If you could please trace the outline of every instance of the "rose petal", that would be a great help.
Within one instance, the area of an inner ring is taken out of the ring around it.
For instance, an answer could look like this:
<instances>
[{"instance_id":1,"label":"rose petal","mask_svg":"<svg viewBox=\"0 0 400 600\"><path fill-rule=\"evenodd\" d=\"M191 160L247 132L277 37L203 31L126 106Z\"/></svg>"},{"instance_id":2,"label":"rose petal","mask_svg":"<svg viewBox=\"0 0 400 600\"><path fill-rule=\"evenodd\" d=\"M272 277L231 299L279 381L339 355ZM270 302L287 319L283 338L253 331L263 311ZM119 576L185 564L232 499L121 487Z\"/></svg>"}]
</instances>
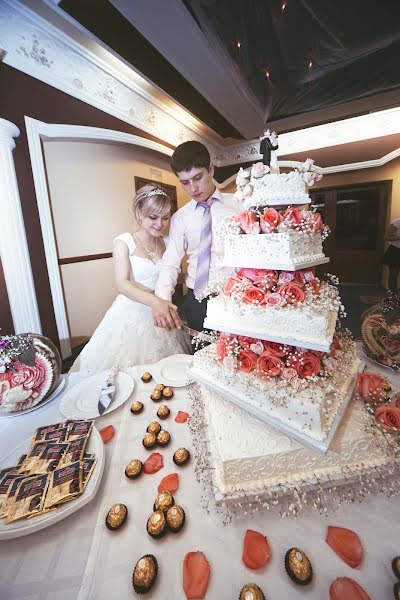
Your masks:
<instances>
[{"instance_id":1,"label":"rose petal","mask_svg":"<svg viewBox=\"0 0 400 600\"><path fill-rule=\"evenodd\" d=\"M175 419L175 422L179 423L183 423L187 421L190 416L188 413L182 411L178 411L178 413Z\"/></svg>"},{"instance_id":2,"label":"rose petal","mask_svg":"<svg viewBox=\"0 0 400 600\"><path fill-rule=\"evenodd\" d=\"M160 493L164 491L169 491L172 495L178 489L179 485L179 477L177 473L172 473L163 478L160 483L158 487L158 493Z\"/></svg>"},{"instance_id":3,"label":"rose petal","mask_svg":"<svg viewBox=\"0 0 400 600\"><path fill-rule=\"evenodd\" d=\"M247 530L244 540L242 560L247 567L251 569L259 569L267 563L270 557L270 549L266 537L260 533L252 530Z\"/></svg>"},{"instance_id":4,"label":"rose petal","mask_svg":"<svg viewBox=\"0 0 400 600\"><path fill-rule=\"evenodd\" d=\"M143 469L144 473L148 474L152 474L155 473L160 470L163 466L163 458L161 454L157 452L153 452L144 463L143 465Z\"/></svg>"},{"instance_id":5,"label":"rose petal","mask_svg":"<svg viewBox=\"0 0 400 600\"><path fill-rule=\"evenodd\" d=\"M198 552L190 552L186 554L183 564L183 588L187 599L202 599L205 597L208 585L210 573L210 565L203 552L196 551Z\"/></svg>"},{"instance_id":6,"label":"rose petal","mask_svg":"<svg viewBox=\"0 0 400 600\"><path fill-rule=\"evenodd\" d=\"M331 584L329 592L329 596L330 600L371 600L370 596L364 590L357 582L350 578L346 577L339 577Z\"/></svg>"},{"instance_id":7,"label":"rose petal","mask_svg":"<svg viewBox=\"0 0 400 600\"><path fill-rule=\"evenodd\" d=\"M115 429L112 425L108 425L101 429L99 432L104 444L108 443L113 437L115 433Z\"/></svg>"},{"instance_id":8,"label":"rose petal","mask_svg":"<svg viewBox=\"0 0 400 600\"><path fill-rule=\"evenodd\" d=\"M353 568L357 567L361 563L363 556L363 548L360 540L357 534L349 529L338 527L328 526L326 541L331 548L335 551L337 555L351 567Z\"/></svg>"}]
</instances>

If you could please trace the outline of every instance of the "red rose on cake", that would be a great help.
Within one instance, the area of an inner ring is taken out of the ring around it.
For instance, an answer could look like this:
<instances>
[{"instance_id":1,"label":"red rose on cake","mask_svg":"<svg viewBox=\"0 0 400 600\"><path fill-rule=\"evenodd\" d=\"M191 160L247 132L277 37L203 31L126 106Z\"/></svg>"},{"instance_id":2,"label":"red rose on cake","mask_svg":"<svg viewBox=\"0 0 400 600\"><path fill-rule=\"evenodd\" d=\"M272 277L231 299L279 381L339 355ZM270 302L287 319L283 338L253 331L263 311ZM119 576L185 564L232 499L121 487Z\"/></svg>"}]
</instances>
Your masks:
<instances>
[{"instance_id":1,"label":"red rose on cake","mask_svg":"<svg viewBox=\"0 0 400 600\"><path fill-rule=\"evenodd\" d=\"M305 352L299 356L298 355L297 361L293 362L293 366L296 370L300 378L303 379L316 375L320 372L321 368L321 362L319 358L312 352Z\"/></svg>"},{"instance_id":2,"label":"red rose on cake","mask_svg":"<svg viewBox=\"0 0 400 600\"><path fill-rule=\"evenodd\" d=\"M276 290L285 299L288 304L295 304L303 302L305 298L305 294L301 286L294 282L290 282L283 285Z\"/></svg>"},{"instance_id":3,"label":"red rose on cake","mask_svg":"<svg viewBox=\"0 0 400 600\"><path fill-rule=\"evenodd\" d=\"M244 233L249 234L260 234L260 226L256 216L248 211L243 211L233 218L240 226Z\"/></svg>"},{"instance_id":4,"label":"red rose on cake","mask_svg":"<svg viewBox=\"0 0 400 600\"><path fill-rule=\"evenodd\" d=\"M281 214L273 208L269 207L260 218L260 228L262 233L271 233L277 230L278 227L283 220L283 218Z\"/></svg>"},{"instance_id":5,"label":"red rose on cake","mask_svg":"<svg viewBox=\"0 0 400 600\"><path fill-rule=\"evenodd\" d=\"M218 358L222 360L226 357L228 353L229 337L222 334L221 334L218 339L216 343L216 349Z\"/></svg>"},{"instance_id":6,"label":"red rose on cake","mask_svg":"<svg viewBox=\"0 0 400 600\"><path fill-rule=\"evenodd\" d=\"M386 401L388 398L388 393L391 389L387 380L377 373L366 371L366 372L357 374L358 389L361 396L366 402L372 402L370 403Z\"/></svg>"},{"instance_id":7,"label":"red rose on cake","mask_svg":"<svg viewBox=\"0 0 400 600\"><path fill-rule=\"evenodd\" d=\"M284 357L288 355L292 348L291 346L280 343L268 341L263 341L264 348L265 352L270 354L271 356L275 356L280 358Z\"/></svg>"},{"instance_id":8,"label":"red rose on cake","mask_svg":"<svg viewBox=\"0 0 400 600\"><path fill-rule=\"evenodd\" d=\"M265 301L265 294L262 290L258 288L253 285L245 289L243 293L243 301L248 304L257 305L263 304Z\"/></svg>"},{"instance_id":9,"label":"red rose on cake","mask_svg":"<svg viewBox=\"0 0 400 600\"><path fill-rule=\"evenodd\" d=\"M258 357L257 364L257 369L260 375L267 378L274 377L278 376L282 371L285 365L279 358L275 356L271 356L268 352L264 352Z\"/></svg>"},{"instance_id":10,"label":"red rose on cake","mask_svg":"<svg viewBox=\"0 0 400 600\"><path fill-rule=\"evenodd\" d=\"M252 350L246 349L248 350L243 350L239 353L238 360L238 369L244 372L248 373L252 371L256 368L257 364L258 355L251 351Z\"/></svg>"},{"instance_id":11,"label":"red rose on cake","mask_svg":"<svg viewBox=\"0 0 400 600\"><path fill-rule=\"evenodd\" d=\"M394 405L390 404L383 404L385 405L378 406L375 411L375 417L379 425L387 431L392 432L400 431L400 408Z\"/></svg>"}]
</instances>

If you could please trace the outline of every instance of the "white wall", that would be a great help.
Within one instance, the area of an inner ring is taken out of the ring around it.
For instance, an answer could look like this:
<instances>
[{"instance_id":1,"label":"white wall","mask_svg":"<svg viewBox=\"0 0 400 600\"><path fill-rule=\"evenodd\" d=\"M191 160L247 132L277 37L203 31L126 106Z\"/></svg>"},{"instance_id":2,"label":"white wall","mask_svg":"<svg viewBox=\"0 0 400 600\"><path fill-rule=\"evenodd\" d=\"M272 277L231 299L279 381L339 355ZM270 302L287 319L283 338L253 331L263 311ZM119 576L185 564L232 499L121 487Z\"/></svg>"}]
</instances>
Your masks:
<instances>
[{"instance_id":1,"label":"white wall","mask_svg":"<svg viewBox=\"0 0 400 600\"><path fill-rule=\"evenodd\" d=\"M135 175L177 186L178 208L188 201L188 197L181 189L176 178L169 168L169 159L153 151L125 144L115 144L92 142L46 141L44 145L44 151L53 219L59 259L103 253L112 252L112 240L120 233L131 230L132 222L129 212L130 204L135 192L134 179ZM113 262L111 258L64 265L60 269L63 286L72 346L91 335L116 295L113 273Z\"/></svg>"}]
</instances>

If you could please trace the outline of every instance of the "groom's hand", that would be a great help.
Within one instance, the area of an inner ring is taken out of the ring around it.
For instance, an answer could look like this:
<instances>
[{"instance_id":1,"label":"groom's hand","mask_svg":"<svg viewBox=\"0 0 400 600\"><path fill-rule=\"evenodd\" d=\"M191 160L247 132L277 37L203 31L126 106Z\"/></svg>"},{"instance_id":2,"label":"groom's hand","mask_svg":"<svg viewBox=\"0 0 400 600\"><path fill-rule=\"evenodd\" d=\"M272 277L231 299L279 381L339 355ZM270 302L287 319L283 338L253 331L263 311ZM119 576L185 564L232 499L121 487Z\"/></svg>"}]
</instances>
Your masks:
<instances>
[{"instance_id":1,"label":"groom's hand","mask_svg":"<svg viewBox=\"0 0 400 600\"><path fill-rule=\"evenodd\" d=\"M181 329L182 325L179 317L177 313L177 307L171 302L162 299L155 296L154 301L152 305L153 319L155 326L171 330L176 328Z\"/></svg>"}]
</instances>

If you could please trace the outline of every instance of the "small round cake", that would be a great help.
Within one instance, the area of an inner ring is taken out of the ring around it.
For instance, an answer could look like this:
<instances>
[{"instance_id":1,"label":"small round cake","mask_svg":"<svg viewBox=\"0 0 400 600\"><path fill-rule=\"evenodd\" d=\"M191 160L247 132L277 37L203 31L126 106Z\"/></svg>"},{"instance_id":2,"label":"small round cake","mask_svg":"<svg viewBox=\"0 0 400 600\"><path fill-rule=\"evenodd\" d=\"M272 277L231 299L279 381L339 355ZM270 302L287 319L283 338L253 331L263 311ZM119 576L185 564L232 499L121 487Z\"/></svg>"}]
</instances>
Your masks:
<instances>
[{"instance_id":1,"label":"small round cake","mask_svg":"<svg viewBox=\"0 0 400 600\"><path fill-rule=\"evenodd\" d=\"M131 460L125 469L125 475L130 479L135 479L140 476L143 470L143 464L140 460L136 459Z\"/></svg>"},{"instance_id":2,"label":"small round cake","mask_svg":"<svg viewBox=\"0 0 400 600\"><path fill-rule=\"evenodd\" d=\"M121 503L115 503L108 512L106 518L105 523L108 529L113 530L119 529L125 522L127 518L128 512L127 506Z\"/></svg>"}]
</instances>

